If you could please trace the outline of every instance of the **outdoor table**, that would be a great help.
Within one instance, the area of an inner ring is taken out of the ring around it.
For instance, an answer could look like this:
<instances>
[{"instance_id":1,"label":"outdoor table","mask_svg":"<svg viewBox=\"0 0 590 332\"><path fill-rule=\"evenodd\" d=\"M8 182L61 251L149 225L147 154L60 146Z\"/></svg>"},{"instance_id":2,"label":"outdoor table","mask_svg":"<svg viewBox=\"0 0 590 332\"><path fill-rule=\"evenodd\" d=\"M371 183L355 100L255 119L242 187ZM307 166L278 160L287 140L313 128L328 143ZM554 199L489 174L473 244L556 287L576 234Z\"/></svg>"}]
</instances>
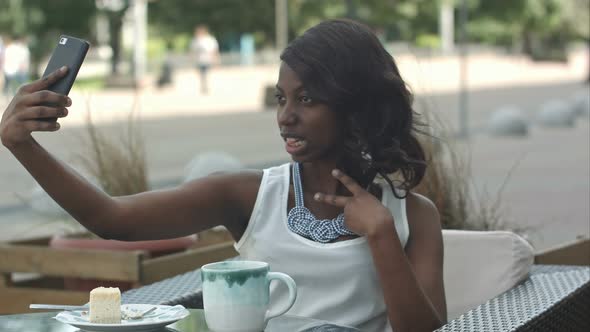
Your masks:
<instances>
[{"instance_id":1,"label":"outdoor table","mask_svg":"<svg viewBox=\"0 0 590 332\"><path fill-rule=\"evenodd\" d=\"M488 332L509 331L590 331L590 266L561 266L535 265L531 270L530 276L522 283L451 321L437 331L445 332L468 331ZM122 303L138 303L176 305L181 304L191 310L191 316L169 327L165 332L206 331L202 309L203 305L202 301L200 269L197 269L156 283L127 291L122 294ZM5 332L27 331L36 332L62 332L77 331L76 329L51 319L57 313L43 313L6 316L0 316L0 331ZM332 325L326 322L286 315L270 321L267 331L323 332L346 332L359 330Z\"/></svg>"},{"instance_id":2,"label":"outdoor table","mask_svg":"<svg viewBox=\"0 0 590 332\"><path fill-rule=\"evenodd\" d=\"M52 318L58 313L56 312L44 312L40 313L10 315L0 316L0 331L5 332L67 332L82 331L77 328L60 322ZM359 330L350 327L340 326L324 321L289 315L283 315L278 317L271 319L268 324L264 332L283 332L287 331L292 332L359 332ZM209 332L202 309L187 309L191 312L188 317L170 325L163 329L158 330L164 332Z\"/></svg>"},{"instance_id":3,"label":"outdoor table","mask_svg":"<svg viewBox=\"0 0 590 332\"><path fill-rule=\"evenodd\" d=\"M510 331L537 331L541 330L558 331L590 331L590 267L584 266L534 265L531 269L530 276L520 284L449 322L438 330L442 332L469 331L487 332ZM203 308L200 269L192 271L123 293L123 303L144 303L173 305L180 304L188 308Z\"/></svg>"}]
</instances>

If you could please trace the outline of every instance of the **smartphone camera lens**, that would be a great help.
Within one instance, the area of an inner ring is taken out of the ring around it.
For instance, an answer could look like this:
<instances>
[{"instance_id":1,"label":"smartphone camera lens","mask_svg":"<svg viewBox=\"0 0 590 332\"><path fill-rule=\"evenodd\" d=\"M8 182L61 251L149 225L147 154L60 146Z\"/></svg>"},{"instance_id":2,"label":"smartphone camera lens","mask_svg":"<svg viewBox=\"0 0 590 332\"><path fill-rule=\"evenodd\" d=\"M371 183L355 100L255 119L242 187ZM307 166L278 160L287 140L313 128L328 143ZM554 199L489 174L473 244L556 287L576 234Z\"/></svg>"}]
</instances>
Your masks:
<instances>
[{"instance_id":1,"label":"smartphone camera lens","mask_svg":"<svg viewBox=\"0 0 590 332\"><path fill-rule=\"evenodd\" d=\"M64 45L67 43L67 38L63 37L61 38L60 39L59 44Z\"/></svg>"}]
</instances>

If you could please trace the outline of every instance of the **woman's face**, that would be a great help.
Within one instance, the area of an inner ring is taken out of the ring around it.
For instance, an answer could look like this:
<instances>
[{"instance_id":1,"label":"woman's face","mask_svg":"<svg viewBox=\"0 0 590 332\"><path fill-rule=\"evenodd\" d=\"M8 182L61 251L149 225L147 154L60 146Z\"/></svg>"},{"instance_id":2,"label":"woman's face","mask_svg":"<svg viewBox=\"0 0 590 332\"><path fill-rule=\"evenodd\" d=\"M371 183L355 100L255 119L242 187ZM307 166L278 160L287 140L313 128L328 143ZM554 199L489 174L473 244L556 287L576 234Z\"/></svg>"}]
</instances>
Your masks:
<instances>
[{"instance_id":1,"label":"woman's face","mask_svg":"<svg viewBox=\"0 0 590 332\"><path fill-rule=\"evenodd\" d=\"M302 162L323 159L337 159L339 154L342 140L342 127L336 113L325 104L314 101L297 75L284 61L280 68L278 81L276 86L278 103L277 120L281 135L285 143L285 148L294 161Z\"/></svg>"}]
</instances>

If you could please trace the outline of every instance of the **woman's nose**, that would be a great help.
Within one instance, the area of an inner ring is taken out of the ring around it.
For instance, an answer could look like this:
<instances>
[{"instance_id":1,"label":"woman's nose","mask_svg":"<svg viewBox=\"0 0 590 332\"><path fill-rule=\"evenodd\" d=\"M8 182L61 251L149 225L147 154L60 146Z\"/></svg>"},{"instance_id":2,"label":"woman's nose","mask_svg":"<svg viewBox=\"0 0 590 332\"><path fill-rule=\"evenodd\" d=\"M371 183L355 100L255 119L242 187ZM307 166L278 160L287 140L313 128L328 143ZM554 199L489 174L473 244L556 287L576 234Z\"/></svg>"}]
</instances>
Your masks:
<instances>
[{"instance_id":1,"label":"woman's nose","mask_svg":"<svg viewBox=\"0 0 590 332\"><path fill-rule=\"evenodd\" d=\"M294 124L296 121L296 114L294 108L291 104L287 102L284 106L279 106L278 115L277 114L279 126L280 125L285 126Z\"/></svg>"}]
</instances>

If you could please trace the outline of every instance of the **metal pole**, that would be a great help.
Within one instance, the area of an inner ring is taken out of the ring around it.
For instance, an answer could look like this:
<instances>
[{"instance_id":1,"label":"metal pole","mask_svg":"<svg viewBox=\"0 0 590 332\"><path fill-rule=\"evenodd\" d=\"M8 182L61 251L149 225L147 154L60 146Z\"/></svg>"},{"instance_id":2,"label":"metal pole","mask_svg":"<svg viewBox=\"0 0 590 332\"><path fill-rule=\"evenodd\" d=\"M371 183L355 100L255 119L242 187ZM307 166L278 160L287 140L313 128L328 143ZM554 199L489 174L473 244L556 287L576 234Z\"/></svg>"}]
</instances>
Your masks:
<instances>
[{"instance_id":1,"label":"metal pole","mask_svg":"<svg viewBox=\"0 0 590 332\"><path fill-rule=\"evenodd\" d=\"M143 81L144 76L146 72L147 62L147 4L146 0L135 0L133 4L134 30L134 78L137 87L140 87Z\"/></svg>"},{"instance_id":2,"label":"metal pole","mask_svg":"<svg viewBox=\"0 0 590 332\"><path fill-rule=\"evenodd\" d=\"M276 41L276 48L281 51L287 46L288 38L288 11L287 0L275 0L275 19Z\"/></svg>"},{"instance_id":3,"label":"metal pole","mask_svg":"<svg viewBox=\"0 0 590 332\"><path fill-rule=\"evenodd\" d=\"M445 54L449 54L453 52L454 48L454 3L448 0L444 0L440 2L439 17L439 33L441 41L441 51Z\"/></svg>"},{"instance_id":4,"label":"metal pole","mask_svg":"<svg viewBox=\"0 0 590 332\"><path fill-rule=\"evenodd\" d=\"M464 138L469 138L468 119L468 93L467 80L468 76L467 47L467 40L466 25L468 17L468 13L467 0L463 0L461 5L460 16L460 59L459 57L460 65L460 89L459 112L459 137Z\"/></svg>"}]
</instances>

